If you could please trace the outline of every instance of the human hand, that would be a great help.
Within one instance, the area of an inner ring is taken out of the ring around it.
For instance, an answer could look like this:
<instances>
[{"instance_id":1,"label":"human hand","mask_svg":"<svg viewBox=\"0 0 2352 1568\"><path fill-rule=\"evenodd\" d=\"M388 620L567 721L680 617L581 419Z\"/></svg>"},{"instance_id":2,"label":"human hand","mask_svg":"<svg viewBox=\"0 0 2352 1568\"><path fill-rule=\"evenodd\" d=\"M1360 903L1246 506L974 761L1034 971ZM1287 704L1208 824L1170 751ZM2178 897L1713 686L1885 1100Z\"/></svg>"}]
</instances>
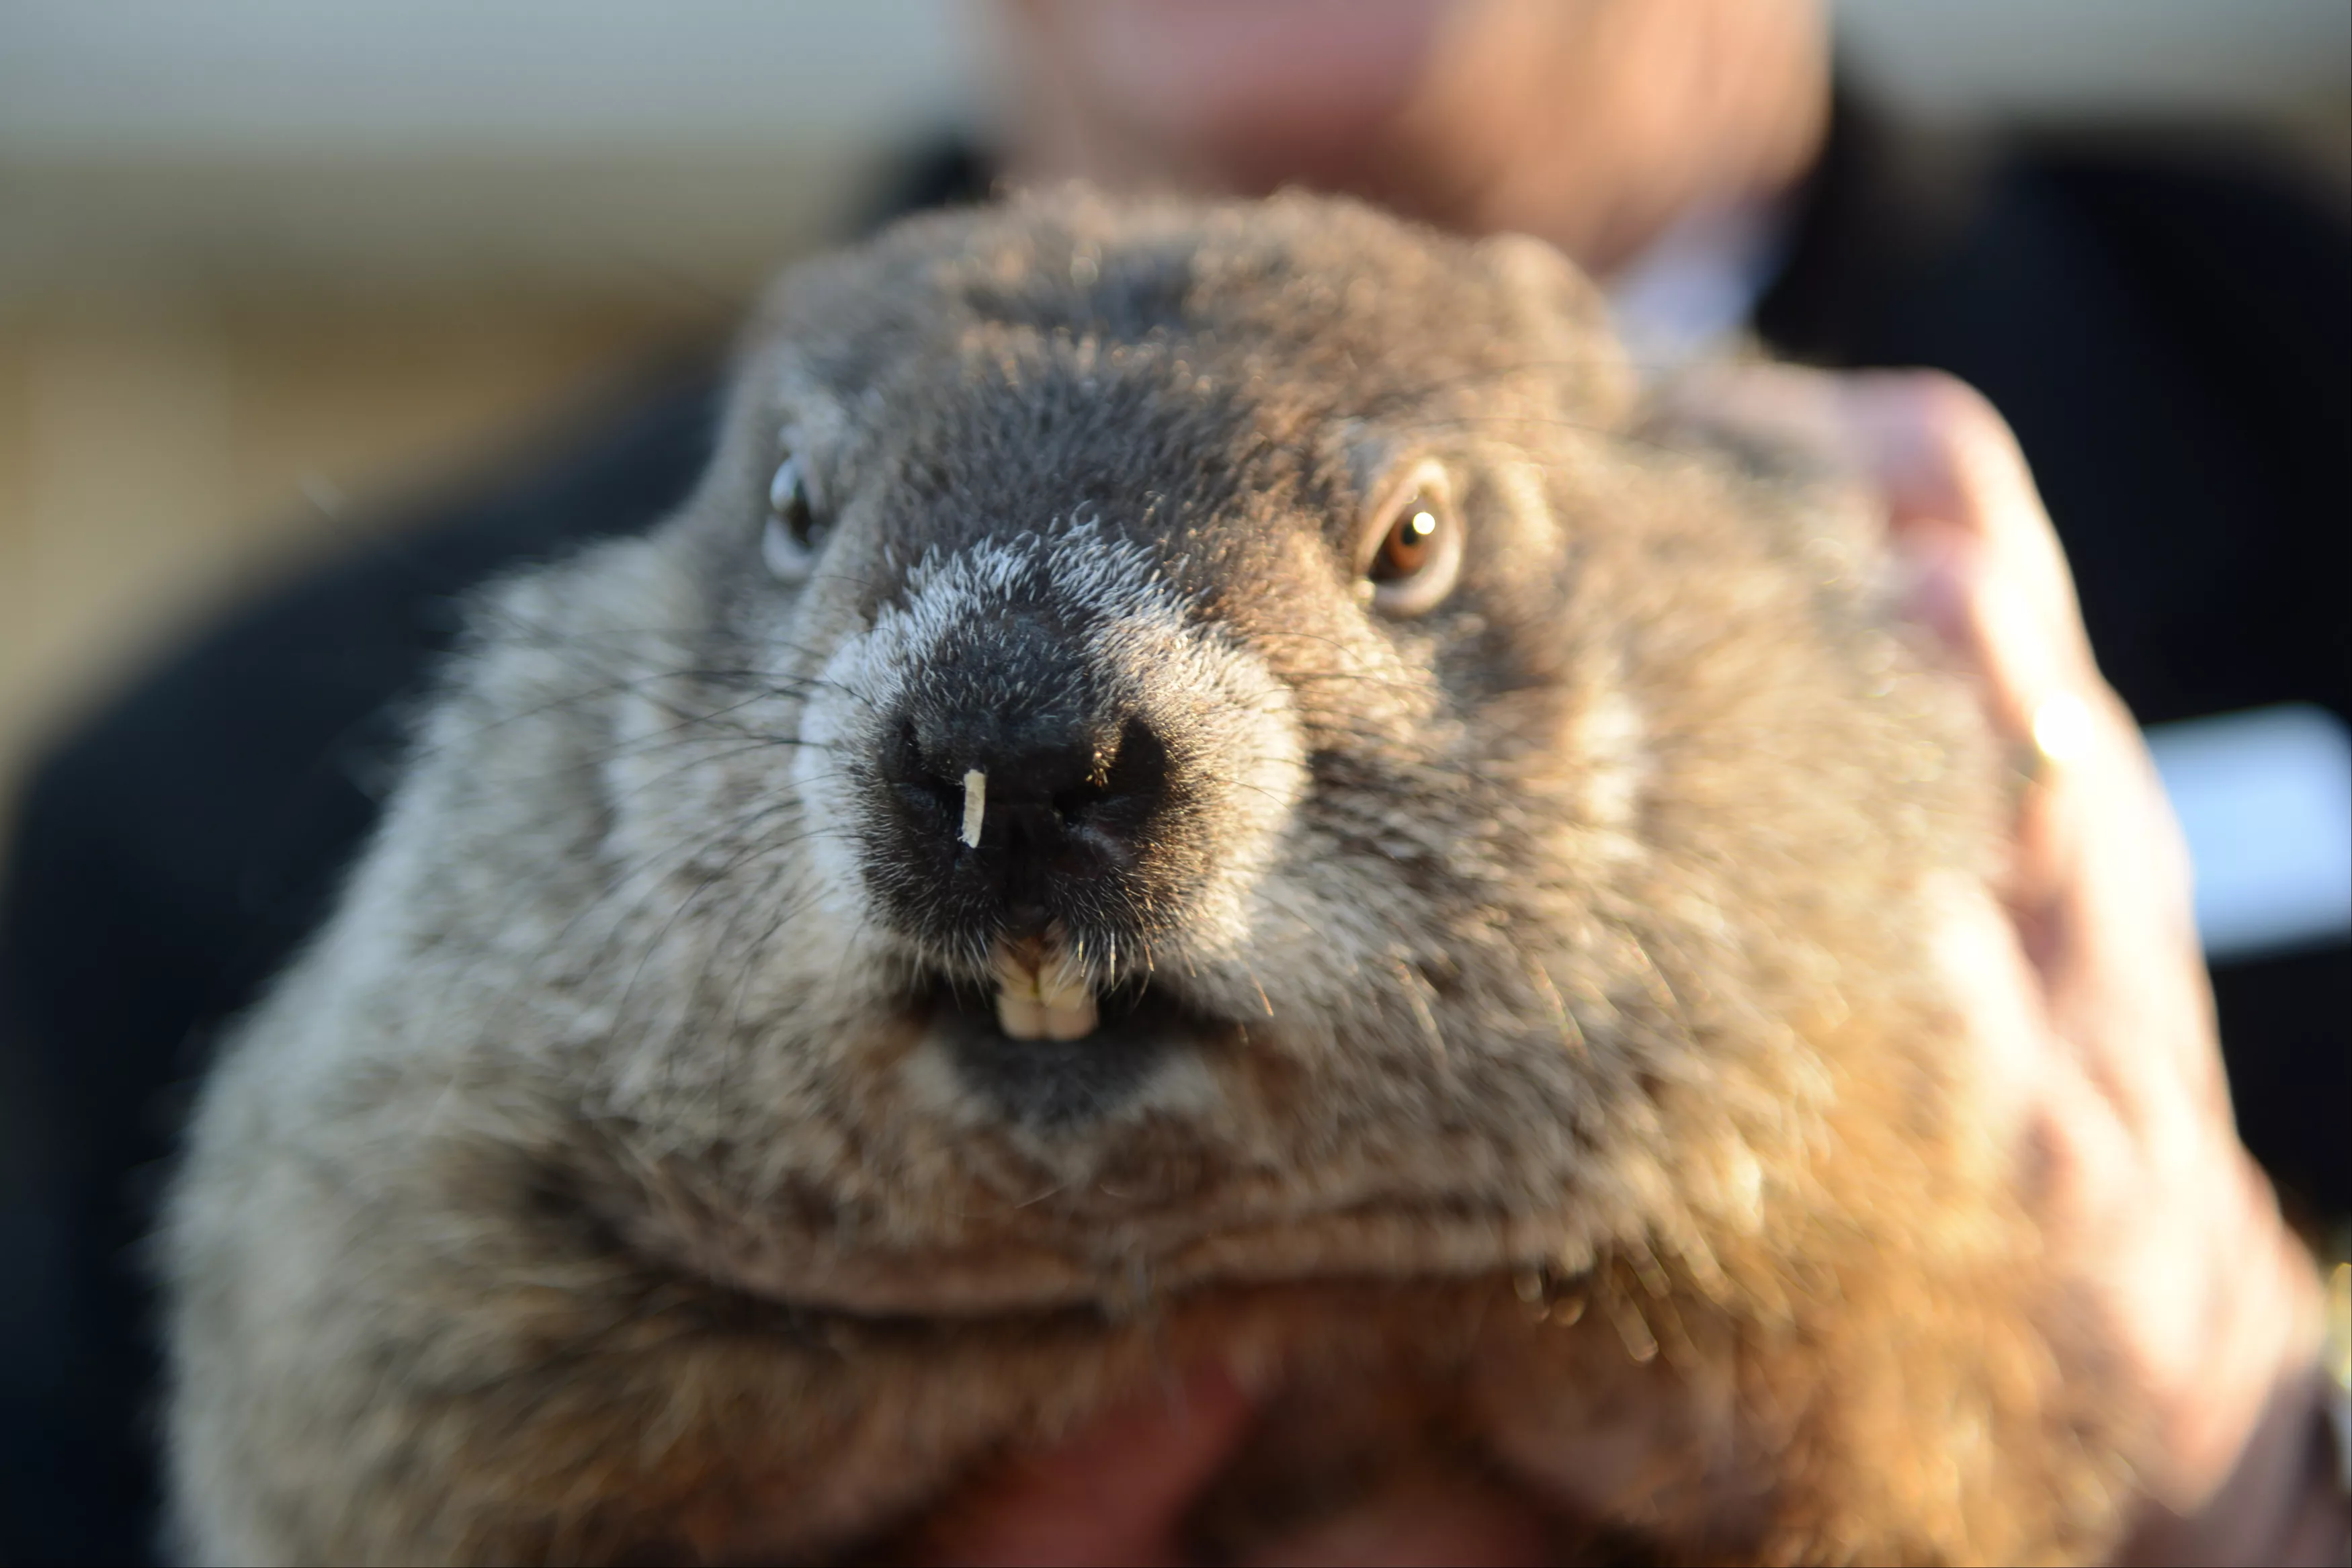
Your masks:
<instances>
[{"instance_id":1,"label":"human hand","mask_svg":"<svg viewBox=\"0 0 2352 1568\"><path fill-rule=\"evenodd\" d=\"M2207 977L2194 933L2187 852L2137 728L2095 664L2061 549L2013 436L1989 403L1939 374L1886 373L1833 377L1773 367L1731 371L1684 395L1713 417L1825 449L1875 482L1886 499L1890 547L1909 581L1909 608L1970 671L1995 731L2033 761L2003 886L1949 889L1939 955L1969 1024L1989 1105L2014 1141L2051 1248L2106 1317L2120 1364L2147 1396L2155 1423L2140 1463L2150 1506L2127 1555L2140 1560L2343 1561L2348 1522L2342 1495L2324 1473L2315 1434L2320 1296L2315 1271L2234 1129Z\"/></svg>"}]
</instances>

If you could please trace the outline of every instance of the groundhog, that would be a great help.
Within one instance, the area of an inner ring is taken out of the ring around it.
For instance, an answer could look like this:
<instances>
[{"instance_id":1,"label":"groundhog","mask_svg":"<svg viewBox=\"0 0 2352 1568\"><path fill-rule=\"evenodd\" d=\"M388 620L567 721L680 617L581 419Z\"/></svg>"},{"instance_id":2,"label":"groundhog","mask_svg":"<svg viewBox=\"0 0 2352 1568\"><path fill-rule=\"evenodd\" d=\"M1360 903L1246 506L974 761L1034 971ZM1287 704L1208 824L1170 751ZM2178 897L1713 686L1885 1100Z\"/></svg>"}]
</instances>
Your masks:
<instances>
[{"instance_id":1,"label":"groundhog","mask_svg":"<svg viewBox=\"0 0 2352 1568\"><path fill-rule=\"evenodd\" d=\"M1329 199L1135 204L1069 190L916 221L788 273L756 317L712 466L677 516L489 590L336 913L234 1038L202 1097L164 1224L176 1546L202 1561L465 1562L875 1558L918 1542L973 1478L1194 1364L1225 1364L1259 1394L1259 1426L1190 1516L1191 1549L1213 1561L1401 1479L1510 1493L1548 1520L1556 1554L1766 1562L2087 1560L2110 1549L2127 1479L2116 1390L2094 1386L2097 1336L2046 1268L1927 949L1938 879L1988 875L2004 821L2004 762L1962 684L1900 630L1867 506L1795 460L1652 422L1592 287L1534 240L1458 240Z\"/></svg>"}]
</instances>

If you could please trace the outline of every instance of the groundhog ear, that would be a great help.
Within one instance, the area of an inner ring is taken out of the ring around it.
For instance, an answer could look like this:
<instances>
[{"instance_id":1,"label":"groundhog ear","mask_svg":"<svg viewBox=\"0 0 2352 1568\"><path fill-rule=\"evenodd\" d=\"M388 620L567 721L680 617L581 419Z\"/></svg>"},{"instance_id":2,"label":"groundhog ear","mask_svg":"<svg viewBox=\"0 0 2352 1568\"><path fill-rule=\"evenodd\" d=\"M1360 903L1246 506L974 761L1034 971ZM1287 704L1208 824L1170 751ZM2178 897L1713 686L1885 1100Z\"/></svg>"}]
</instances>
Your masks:
<instances>
[{"instance_id":1,"label":"groundhog ear","mask_svg":"<svg viewBox=\"0 0 2352 1568\"><path fill-rule=\"evenodd\" d=\"M1579 399L1602 422L1614 423L1631 415L1640 393L1634 371L1613 330L1605 295L1584 273L1551 245L1525 234L1502 234L1480 241L1480 253L1505 284L1520 311L1526 340L1547 345Z\"/></svg>"}]
</instances>

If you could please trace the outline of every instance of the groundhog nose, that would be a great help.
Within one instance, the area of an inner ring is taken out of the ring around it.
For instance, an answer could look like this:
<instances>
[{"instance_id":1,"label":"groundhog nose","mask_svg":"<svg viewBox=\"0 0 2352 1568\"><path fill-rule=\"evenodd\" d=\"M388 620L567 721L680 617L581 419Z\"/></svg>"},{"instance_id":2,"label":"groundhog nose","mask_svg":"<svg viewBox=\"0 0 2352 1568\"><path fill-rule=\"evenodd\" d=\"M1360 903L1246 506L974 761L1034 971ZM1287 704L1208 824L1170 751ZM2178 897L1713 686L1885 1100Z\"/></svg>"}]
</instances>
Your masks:
<instances>
[{"instance_id":1,"label":"groundhog nose","mask_svg":"<svg viewBox=\"0 0 2352 1568\"><path fill-rule=\"evenodd\" d=\"M1169 792L1169 752L1160 734L1140 716L1098 716L1043 706L1027 710L978 706L904 715L884 760L883 774L901 799L912 859L924 862L947 852L958 880L985 883L999 893L997 916L1010 927L1042 926L1055 916L1060 898L1087 883L1133 870Z\"/></svg>"}]
</instances>

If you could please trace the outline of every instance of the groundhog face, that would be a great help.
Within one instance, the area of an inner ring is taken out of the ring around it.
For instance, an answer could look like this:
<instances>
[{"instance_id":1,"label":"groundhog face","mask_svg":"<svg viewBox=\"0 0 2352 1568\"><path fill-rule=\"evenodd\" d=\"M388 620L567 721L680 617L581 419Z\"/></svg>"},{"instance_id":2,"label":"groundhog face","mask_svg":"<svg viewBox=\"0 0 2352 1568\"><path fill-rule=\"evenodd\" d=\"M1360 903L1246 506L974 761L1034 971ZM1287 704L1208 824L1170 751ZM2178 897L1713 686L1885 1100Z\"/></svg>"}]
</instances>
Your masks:
<instances>
[{"instance_id":1,"label":"groundhog face","mask_svg":"<svg viewBox=\"0 0 2352 1568\"><path fill-rule=\"evenodd\" d=\"M783 672L810 683L794 776L850 915L944 1001L963 991L1013 1113L1055 1120L1104 1107L1069 1080L1101 1088L1139 1074L1155 1040L1260 1022L1298 973L1397 977L1424 958L1449 904L1487 902L1465 801L1499 782L1487 710L1555 664L1557 594L1497 592L1513 580L1556 581L1564 554L1530 476L1492 449L1497 413L1565 419L1578 412L1528 319L1542 308L1490 257L1386 232L1381 271L1324 270L1282 231L1089 233L1081 212L1056 225L980 225L954 248L898 246L878 277L821 277L784 292L777 346L751 373L759 404L739 548L771 578L737 607L749 637L793 638L824 653ZM1318 995L1306 1010L1327 1017L1343 996Z\"/></svg>"},{"instance_id":2,"label":"groundhog face","mask_svg":"<svg viewBox=\"0 0 2352 1568\"><path fill-rule=\"evenodd\" d=\"M1318 200L1228 209L1099 207L1078 196L926 221L786 278L746 360L722 451L673 547L696 578L688 620L710 622L652 695L632 685L645 735L686 728L702 743L613 773L614 839L691 880L635 964L680 978L682 1026L619 1060L614 1112L750 1183L698 1207L808 1217L774 1256L828 1247L862 1275L893 1245L992 1270L1032 1243L1070 1291L1131 1269L1223 1268L1261 1230L1269 1268L1328 1255L1297 1233L1328 1227L1394 1251L1398 1227L1486 1261L1565 1246L1612 1210L1656 1209L1662 1169L1750 1203L1757 1161L1737 1118L1661 1138L1660 1084L1727 1073L1755 1042L1707 1046L1642 925L1656 913L1658 726L1682 723L1643 691L1644 661L1684 656L1641 624L1663 581L1698 636L1790 638L1806 587L1710 604L1694 585L1769 555L1759 530L1672 538L1690 483L1631 469L1623 369L1580 279L1531 241L1463 244ZM1801 1124L1804 1094L1778 1082L1757 1092L1780 1127ZM879 1294L909 1304L940 1280L924 1266ZM1707 895L1689 887L1680 919L1723 925Z\"/></svg>"}]
</instances>

